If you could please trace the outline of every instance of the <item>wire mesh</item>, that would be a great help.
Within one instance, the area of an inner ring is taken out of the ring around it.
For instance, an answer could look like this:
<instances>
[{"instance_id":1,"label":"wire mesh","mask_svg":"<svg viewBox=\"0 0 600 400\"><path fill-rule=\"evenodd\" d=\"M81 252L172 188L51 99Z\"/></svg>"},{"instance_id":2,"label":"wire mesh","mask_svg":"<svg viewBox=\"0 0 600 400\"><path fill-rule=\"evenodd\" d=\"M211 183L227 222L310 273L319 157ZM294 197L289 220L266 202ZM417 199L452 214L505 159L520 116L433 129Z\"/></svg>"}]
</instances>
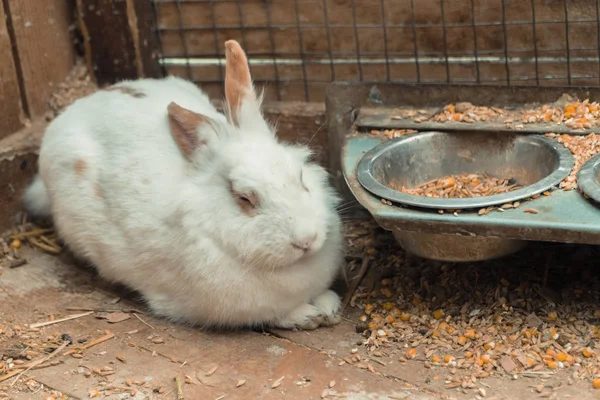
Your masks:
<instances>
[{"instance_id":1,"label":"wire mesh","mask_svg":"<svg viewBox=\"0 0 600 400\"><path fill-rule=\"evenodd\" d=\"M238 39L247 53L252 74L257 85L265 87L267 99L283 101L323 101L325 87L332 81L363 82L438 83L490 85L573 86L600 86L600 0L151 0L154 4L157 34L160 40L161 63L165 73L184 77L198 83L213 97L221 97L225 63L223 43L229 39Z\"/></svg>"}]
</instances>

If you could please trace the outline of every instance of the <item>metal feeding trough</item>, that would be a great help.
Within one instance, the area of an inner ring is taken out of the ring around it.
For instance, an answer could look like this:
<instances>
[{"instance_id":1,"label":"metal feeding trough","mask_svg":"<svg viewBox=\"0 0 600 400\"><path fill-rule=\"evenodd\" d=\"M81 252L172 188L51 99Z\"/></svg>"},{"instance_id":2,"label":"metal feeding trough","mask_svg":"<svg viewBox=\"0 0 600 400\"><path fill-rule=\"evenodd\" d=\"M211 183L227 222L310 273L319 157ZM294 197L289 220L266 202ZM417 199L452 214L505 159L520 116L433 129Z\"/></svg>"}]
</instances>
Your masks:
<instances>
[{"instance_id":1,"label":"metal feeding trough","mask_svg":"<svg viewBox=\"0 0 600 400\"><path fill-rule=\"evenodd\" d=\"M573 166L573 155L565 148L542 136L531 136L500 133L472 132L455 133L439 132L423 132L384 142L367 152L360 160L357 170L358 180L365 189L377 196L400 204L433 209L470 209L503 204L524 199L548 190L567 177ZM524 247L526 242L518 240L473 237L469 238L398 230L393 232L396 238L405 249L419 256L448 261L473 261L499 257L512 253ZM433 198L407 194L390 187L412 187L443 176L482 172L495 177L510 177L523 188L510 192L489 196L466 198Z\"/></svg>"},{"instance_id":2,"label":"metal feeding trough","mask_svg":"<svg viewBox=\"0 0 600 400\"><path fill-rule=\"evenodd\" d=\"M556 142L539 135L521 135L501 133L473 132L452 133L444 132L423 132L384 142L368 152L362 157L357 170L357 176L361 185L376 196L401 204L434 209L470 209L503 204L524 199L543 192L557 185L568 176L574 164L574 160L570 151ZM426 182L449 175L459 175L467 173L483 173L497 177L510 177L523 188L505 193L481 197L461 198L434 198L407 194L393 188L400 187L411 188Z\"/></svg>"},{"instance_id":3,"label":"metal feeding trough","mask_svg":"<svg viewBox=\"0 0 600 400\"><path fill-rule=\"evenodd\" d=\"M327 109L330 137L339 151L337 158L333 155L331 169L341 169L344 177L337 177L336 184L346 197L354 197L375 219L382 228L389 230L406 250L425 258L456 262L484 260L504 256L522 248L530 241L551 241L569 243L600 244L600 208L576 191L552 190L551 195L524 200L519 208L492 211L484 215L478 215L478 208L524 199L554 187L569 174L573 166L573 156L562 145L540 134L546 132L560 132L566 134L578 134L590 132L567 132L564 126L533 124L517 132L506 129L491 129L475 124L439 124L418 123L421 132L390 140L383 135L370 134L373 129L416 129L393 117L402 109L416 109L428 107L439 110L448 104L464 101L496 107L517 107L536 102L544 104L553 102L569 89L494 88L494 96L485 88L458 86L334 84L327 91ZM512 177L522 188L506 194L464 199L440 199L409 195L391 187L413 187L432 179L462 173L485 173L499 177ZM593 97L592 89L570 94L577 98ZM594 174L594 184L600 194L600 171ZM438 209L462 209L460 213L438 213Z\"/></svg>"}]
</instances>

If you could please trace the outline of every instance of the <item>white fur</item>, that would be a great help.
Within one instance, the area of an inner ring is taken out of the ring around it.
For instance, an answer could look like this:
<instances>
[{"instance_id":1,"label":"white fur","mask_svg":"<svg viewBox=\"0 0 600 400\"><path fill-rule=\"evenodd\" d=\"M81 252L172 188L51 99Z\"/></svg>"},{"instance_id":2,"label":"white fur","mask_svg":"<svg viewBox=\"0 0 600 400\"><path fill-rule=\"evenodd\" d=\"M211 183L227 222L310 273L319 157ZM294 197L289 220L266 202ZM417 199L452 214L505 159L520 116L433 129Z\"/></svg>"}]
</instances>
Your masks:
<instances>
[{"instance_id":1,"label":"white fur","mask_svg":"<svg viewBox=\"0 0 600 400\"><path fill-rule=\"evenodd\" d=\"M44 218L50 216L51 212L50 205L50 200L45 186L43 181L39 175L37 175L31 184L27 189L24 196L25 208L32 214L38 217Z\"/></svg>"},{"instance_id":2,"label":"white fur","mask_svg":"<svg viewBox=\"0 0 600 400\"><path fill-rule=\"evenodd\" d=\"M339 322L339 297L328 289L340 267L342 246L341 225L335 209L338 199L328 185L325 170L306 161L309 154L306 148L280 144L260 113L260 100L243 105L238 128L212 106L207 96L193 84L171 76L160 80L147 79L120 83L145 94L141 99L119 91L100 91L76 102L50 124L43 139L39 163L41 180L37 179L26 193L25 203L33 214L45 214L49 208L59 233L75 254L94 263L103 277L123 283L141 292L154 312L174 320L208 326L274 325L286 328L310 328ZM197 132L209 145L197 150L191 161L185 158L170 133L166 106L172 101L207 118L210 122ZM251 190L259 194L260 204L254 217L244 214L230 192L230 182L237 191ZM307 254L290 244L311 238L316 233L318 237Z\"/></svg>"}]
</instances>

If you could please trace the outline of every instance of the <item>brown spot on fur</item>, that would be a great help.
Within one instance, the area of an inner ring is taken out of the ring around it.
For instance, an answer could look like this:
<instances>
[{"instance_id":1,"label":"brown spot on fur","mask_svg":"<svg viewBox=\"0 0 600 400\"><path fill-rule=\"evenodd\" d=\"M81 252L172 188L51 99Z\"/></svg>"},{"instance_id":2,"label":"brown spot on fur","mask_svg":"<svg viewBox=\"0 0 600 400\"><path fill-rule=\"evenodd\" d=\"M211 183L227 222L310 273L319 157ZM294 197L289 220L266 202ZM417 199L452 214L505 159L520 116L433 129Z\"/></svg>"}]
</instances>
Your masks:
<instances>
[{"instance_id":1,"label":"brown spot on fur","mask_svg":"<svg viewBox=\"0 0 600 400\"><path fill-rule=\"evenodd\" d=\"M124 86L112 86L108 87L103 90L110 91L114 91L121 92L121 93L129 95L135 98L142 98L146 97L146 94L142 92L135 90L135 89Z\"/></svg>"},{"instance_id":2,"label":"brown spot on fur","mask_svg":"<svg viewBox=\"0 0 600 400\"><path fill-rule=\"evenodd\" d=\"M198 138L198 129L202 124L206 123L206 119L201 115L186 109L173 102L171 102L168 107L168 114L171 133L175 141L185 156L190 159L196 149L205 143Z\"/></svg>"},{"instance_id":3,"label":"brown spot on fur","mask_svg":"<svg viewBox=\"0 0 600 400\"><path fill-rule=\"evenodd\" d=\"M74 168L75 172L78 177L82 177L87 167L87 166L86 162L82 159L77 159L74 164Z\"/></svg>"},{"instance_id":4,"label":"brown spot on fur","mask_svg":"<svg viewBox=\"0 0 600 400\"><path fill-rule=\"evenodd\" d=\"M225 90L226 98L234 124L239 125L239 110L245 97L251 97L255 96L253 91L250 73L247 58L243 50L237 41L233 40L225 41L226 65Z\"/></svg>"}]
</instances>

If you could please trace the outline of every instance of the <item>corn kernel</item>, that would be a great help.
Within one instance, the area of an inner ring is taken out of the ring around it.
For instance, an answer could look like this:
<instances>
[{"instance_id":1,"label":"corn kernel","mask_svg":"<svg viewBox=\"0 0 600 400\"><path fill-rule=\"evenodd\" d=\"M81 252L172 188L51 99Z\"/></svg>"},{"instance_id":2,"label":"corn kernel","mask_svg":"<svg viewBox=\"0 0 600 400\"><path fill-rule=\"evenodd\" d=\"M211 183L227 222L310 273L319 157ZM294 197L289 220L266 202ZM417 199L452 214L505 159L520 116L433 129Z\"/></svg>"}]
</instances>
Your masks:
<instances>
[{"instance_id":1,"label":"corn kernel","mask_svg":"<svg viewBox=\"0 0 600 400\"><path fill-rule=\"evenodd\" d=\"M371 316L372 322L379 323L383 321L383 317L381 315L377 314L371 314Z\"/></svg>"},{"instance_id":2,"label":"corn kernel","mask_svg":"<svg viewBox=\"0 0 600 400\"><path fill-rule=\"evenodd\" d=\"M445 314L443 310L439 309L433 312L433 317L438 320L444 317Z\"/></svg>"},{"instance_id":3,"label":"corn kernel","mask_svg":"<svg viewBox=\"0 0 600 400\"><path fill-rule=\"evenodd\" d=\"M446 355L444 358L444 362L447 363L448 363L452 362L455 358L454 356L450 355Z\"/></svg>"},{"instance_id":4,"label":"corn kernel","mask_svg":"<svg viewBox=\"0 0 600 400\"><path fill-rule=\"evenodd\" d=\"M366 314L370 314L373 311L374 307L372 304L366 304L364 308L364 310Z\"/></svg>"},{"instance_id":5,"label":"corn kernel","mask_svg":"<svg viewBox=\"0 0 600 400\"><path fill-rule=\"evenodd\" d=\"M555 369L559 367L558 366L557 363L551 360L548 360L547 363L547 367L551 369Z\"/></svg>"},{"instance_id":6,"label":"corn kernel","mask_svg":"<svg viewBox=\"0 0 600 400\"><path fill-rule=\"evenodd\" d=\"M377 325L380 325L374 322L370 322L368 325L368 329L370 330L374 330L378 329L379 326Z\"/></svg>"},{"instance_id":7,"label":"corn kernel","mask_svg":"<svg viewBox=\"0 0 600 400\"><path fill-rule=\"evenodd\" d=\"M546 355L553 357L557 354L556 353L553 349L549 348L545 351Z\"/></svg>"},{"instance_id":8,"label":"corn kernel","mask_svg":"<svg viewBox=\"0 0 600 400\"><path fill-rule=\"evenodd\" d=\"M563 362L567 360L567 354L563 352L562 352L555 354L555 360L561 362Z\"/></svg>"},{"instance_id":9,"label":"corn kernel","mask_svg":"<svg viewBox=\"0 0 600 400\"><path fill-rule=\"evenodd\" d=\"M465 345L467 341L467 338L464 336L460 336L458 339L458 343L461 345Z\"/></svg>"},{"instance_id":10,"label":"corn kernel","mask_svg":"<svg viewBox=\"0 0 600 400\"><path fill-rule=\"evenodd\" d=\"M526 360L527 366L528 368L532 367L535 363L534 359L530 358L527 358Z\"/></svg>"},{"instance_id":11,"label":"corn kernel","mask_svg":"<svg viewBox=\"0 0 600 400\"><path fill-rule=\"evenodd\" d=\"M558 316L556 312L554 311L548 313L548 319L551 321L556 321L558 318Z\"/></svg>"},{"instance_id":12,"label":"corn kernel","mask_svg":"<svg viewBox=\"0 0 600 400\"><path fill-rule=\"evenodd\" d=\"M487 355L483 355L481 358L482 363L484 364L488 364L490 361L490 357Z\"/></svg>"},{"instance_id":13,"label":"corn kernel","mask_svg":"<svg viewBox=\"0 0 600 400\"><path fill-rule=\"evenodd\" d=\"M439 357L435 356L432 357L432 362L436 363L440 363L441 361L441 359Z\"/></svg>"},{"instance_id":14,"label":"corn kernel","mask_svg":"<svg viewBox=\"0 0 600 400\"><path fill-rule=\"evenodd\" d=\"M389 311L393 309L394 307L394 303L388 302L387 302L383 304L383 309Z\"/></svg>"},{"instance_id":15,"label":"corn kernel","mask_svg":"<svg viewBox=\"0 0 600 400\"><path fill-rule=\"evenodd\" d=\"M405 358L410 359L412 359L416 357L417 356L417 352L416 349L412 348L408 350L407 351L405 354Z\"/></svg>"},{"instance_id":16,"label":"corn kernel","mask_svg":"<svg viewBox=\"0 0 600 400\"><path fill-rule=\"evenodd\" d=\"M594 378L593 381L593 387L596 389L600 389L600 378Z\"/></svg>"},{"instance_id":17,"label":"corn kernel","mask_svg":"<svg viewBox=\"0 0 600 400\"><path fill-rule=\"evenodd\" d=\"M11 242L11 247L14 249L19 249L21 246L21 241L18 239L16 239Z\"/></svg>"},{"instance_id":18,"label":"corn kernel","mask_svg":"<svg viewBox=\"0 0 600 400\"><path fill-rule=\"evenodd\" d=\"M582 353L584 357L589 358L593 356L594 354L594 352L589 348L585 348Z\"/></svg>"},{"instance_id":19,"label":"corn kernel","mask_svg":"<svg viewBox=\"0 0 600 400\"><path fill-rule=\"evenodd\" d=\"M368 316L364 314L360 316L359 319L362 322L366 322L368 318Z\"/></svg>"},{"instance_id":20,"label":"corn kernel","mask_svg":"<svg viewBox=\"0 0 600 400\"><path fill-rule=\"evenodd\" d=\"M447 106L447 111L451 113L454 113L455 111L455 106L452 104L451 104Z\"/></svg>"},{"instance_id":21,"label":"corn kernel","mask_svg":"<svg viewBox=\"0 0 600 400\"><path fill-rule=\"evenodd\" d=\"M386 316L385 321L386 323L390 324L394 322L395 322L395 318L391 315L387 315L389 316Z\"/></svg>"},{"instance_id":22,"label":"corn kernel","mask_svg":"<svg viewBox=\"0 0 600 400\"><path fill-rule=\"evenodd\" d=\"M468 339L474 339L475 337L475 331L472 329L468 329L467 331L466 329L464 336Z\"/></svg>"},{"instance_id":23,"label":"corn kernel","mask_svg":"<svg viewBox=\"0 0 600 400\"><path fill-rule=\"evenodd\" d=\"M393 297L393 293L392 292L389 288L385 287L381 289L381 293L387 298L389 299Z\"/></svg>"},{"instance_id":24,"label":"corn kernel","mask_svg":"<svg viewBox=\"0 0 600 400\"><path fill-rule=\"evenodd\" d=\"M567 354L566 362L570 364L572 364L575 360L573 356L569 354L568 356Z\"/></svg>"},{"instance_id":25,"label":"corn kernel","mask_svg":"<svg viewBox=\"0 0 600 400\"><path fill-rule=\"evenodd\" d=\"M456 329L451 326L449 324L446 328L446 332L449 334L452 334L455 330Z\"/></svg>"},{"instance_id":26,"label":"corn kernel","mask_svg":"<svg viewBox=\"0 0 600 400\"><path fill-rule=\"evenodd\" d=\"M577 106L573 104L568 104L570 105L566 105L564 109L565 115L566 113L570 113L572 114L576 113L577 107ZM566 118L566 115L565 116Z\"/></svg>"},{"instance_id":27,"label":"corn kernel","mask_svg":"<svg viewBox=\"0 0 600 400\"><path fill-rule=\"evenodd\" d=\"M402 321L406 322L410 320L410 314L403 312L400 317L401 321Z\"/></svg>"},{"instance_id":28,"label":"corn kernel","mask_svg":"<svg viewBox=\"0 0 600 400\"><path fill-rule=\"evenodd\" d=\"M466 352L464 355L465 358L469 359L473 357L473 353L471 352Z\"/></svg>"}]
</instances>

